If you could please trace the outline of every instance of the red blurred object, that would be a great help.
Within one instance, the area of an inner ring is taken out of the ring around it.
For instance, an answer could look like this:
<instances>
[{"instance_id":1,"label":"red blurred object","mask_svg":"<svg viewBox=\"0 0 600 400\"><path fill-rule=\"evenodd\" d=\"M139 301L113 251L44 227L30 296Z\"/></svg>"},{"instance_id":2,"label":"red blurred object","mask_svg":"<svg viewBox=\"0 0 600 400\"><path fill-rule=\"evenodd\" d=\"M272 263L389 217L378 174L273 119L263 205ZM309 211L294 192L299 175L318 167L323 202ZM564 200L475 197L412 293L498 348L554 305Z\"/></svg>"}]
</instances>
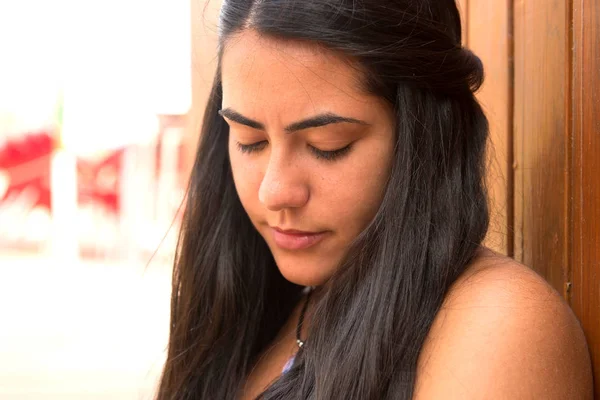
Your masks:
<instances>
[{"instance_id":1,"label":"red blurred object","mask_svg":"<svg viewBox=\"0 0 600 400\"><path fill-rule=\"evenodd\" d=\"M28 133L11 140L6 141L0 149L0 169L7 178L8 185L4 193L0 193L0 204L27 188L32 188L39 195L35 205L46 207L49 211L51 207L50 194L50 161L55 142L50 132L44 132Z\"/></svg>"},{"instance_id":2,"label":"red blurred object","mask_svg":"<svg viewBox=\"0 0 600 400\"><path fill-rule=\"evenodd\" d=\"M119 247L119 220L121 216L122 200L121 186L124 155L124 149L117 149L94 154L94 156L78 157L76 161L77 175L77 192L79 254L85 258L97 258L104 259L118 257Z\"/></svg>"},{"instance_id":3,"label":"red blurred object","mask_svg":"<svg viewBox=\"0 0 600 400\"><path fill-rule=\"evenodd\" d=\"M53 132L48 131L28 132L0 143L0 218L0 239L11 241L11 246L37 246L43 244L44 238L38 233L45 229L49 232L49 226L42 227L36 232L28 232L26 222L34 211L41 212L48 217L42 221L49 225L51 211L50 175L52 154L56 144ZM37 223L42 223L38 218Z\"/></svg>"},{"instance_id":4,"label":"red blurred object","mask_svg":"<svg viewBox=\"0 0 600 400\"><path fill-rule=\"evenodd\" d=\"M48 155L53 151L55 144L51 132L41 131L43 132L29 132L15 138L7 140L0 149L0 168L8 169L19 166L36 159Z\"/></svg>"},{"instance_id":5,"label":"red blurred object","mask_svg":"<svg viewBox=\"0 0 600 400\"><path fill-rule=\"evenodd\" d=\"M111 212L117 214L119 213L121 196L120 192L121 174L123 163L123 159L124 149L119 149L105 154L103 157L91 160L79 158L77 160L78 192L78 203L83 204L92 202L97 203Z\"/></svg>"}]
</instances>

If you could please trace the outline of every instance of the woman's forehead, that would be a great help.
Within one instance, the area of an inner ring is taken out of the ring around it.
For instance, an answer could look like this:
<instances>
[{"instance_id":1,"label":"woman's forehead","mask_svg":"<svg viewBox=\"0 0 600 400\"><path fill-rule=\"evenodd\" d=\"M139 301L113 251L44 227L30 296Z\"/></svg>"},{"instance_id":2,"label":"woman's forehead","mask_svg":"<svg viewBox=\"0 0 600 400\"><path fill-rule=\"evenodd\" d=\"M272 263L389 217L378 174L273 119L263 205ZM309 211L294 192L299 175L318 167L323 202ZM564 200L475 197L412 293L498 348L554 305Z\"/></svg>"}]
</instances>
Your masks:
<instances>
[{"instance_id":1,"label":"woman's forehead","mask_svg":"<svg viewBox=\"0 0 600 400\"><path fill-rule=\"evenodd\" d=\"M361 74L356 66L334 52L321 47L298 41L282 40L260 35L252 31L247 31L231 38L225 46L221 62L221 75L223 90L223 106L250 113L255 112L264 112L265 109L294 114L293 119L299 114L312 114L316 112L335 111L349 111L364 112L373 102L372 97L360 90Z\"/></svg>"}]
</instances>

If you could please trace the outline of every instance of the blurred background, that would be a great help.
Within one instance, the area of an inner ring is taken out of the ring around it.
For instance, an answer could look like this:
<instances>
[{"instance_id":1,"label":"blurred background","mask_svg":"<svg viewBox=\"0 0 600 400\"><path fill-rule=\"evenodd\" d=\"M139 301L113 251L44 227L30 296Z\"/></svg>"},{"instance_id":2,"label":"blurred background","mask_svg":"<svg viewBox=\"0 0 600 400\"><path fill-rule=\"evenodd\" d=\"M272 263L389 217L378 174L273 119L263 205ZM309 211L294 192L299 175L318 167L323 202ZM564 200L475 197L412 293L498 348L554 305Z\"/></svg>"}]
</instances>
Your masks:
<instances>
[{"instance_id":1,"label":"blurred background","mask_svg":"<svg viewBox=\"0 0 600 400\"><path fill-rule=\"evenodd\" d=\"M0 0L0 399L150 399L165 356L168 331L171 269L185 187L200 123L192 113L192 74L195 78L196 97L205 98L212 77L217 4L179 0L110 0L99 2L62 0ZM192 34L192 8L197 15L193 39ZM192 52L192 38L197 47Z\"/></svg>"},{"instance_id":2,"label":"blurred background","mask_svg":"<svg viewBox=\"0 0 600 400\"><path fill-rule=\"evenodd\" d=\"M106 0L101 2L65 0L0 0L0 399L151 399L163 364L168 336L171 269L185 190L215 68L218 0ZM600 4L592 0L457 0L463 20L463 43L483 59L487 79L477 95L491 121L488 171L492 224L485 244L532 267L558 290L583 324L595 367L596 392L600 394L600 165L597 156L600 152Z\"/></svg>"}]
</instances>

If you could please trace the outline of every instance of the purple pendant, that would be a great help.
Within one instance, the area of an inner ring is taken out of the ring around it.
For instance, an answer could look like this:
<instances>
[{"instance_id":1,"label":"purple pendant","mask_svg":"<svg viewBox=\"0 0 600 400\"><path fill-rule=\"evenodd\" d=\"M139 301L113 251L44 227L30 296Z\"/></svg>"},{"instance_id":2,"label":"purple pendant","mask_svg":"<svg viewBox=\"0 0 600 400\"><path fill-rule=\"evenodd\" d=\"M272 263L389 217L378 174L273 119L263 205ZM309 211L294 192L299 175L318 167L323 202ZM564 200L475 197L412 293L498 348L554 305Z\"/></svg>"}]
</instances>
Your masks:
<instances>
[{"instance_id":1,"label":"purple pendant","mask_svg":"<svg viewBox=\"0 0 600 400\"><path fill-rule=\"evenodd\" d=\"M287 361L283 368L282 373L283 374L284 374L292 367L295 357L295 355L294 355Z\"/></svg>"}]
</instances>

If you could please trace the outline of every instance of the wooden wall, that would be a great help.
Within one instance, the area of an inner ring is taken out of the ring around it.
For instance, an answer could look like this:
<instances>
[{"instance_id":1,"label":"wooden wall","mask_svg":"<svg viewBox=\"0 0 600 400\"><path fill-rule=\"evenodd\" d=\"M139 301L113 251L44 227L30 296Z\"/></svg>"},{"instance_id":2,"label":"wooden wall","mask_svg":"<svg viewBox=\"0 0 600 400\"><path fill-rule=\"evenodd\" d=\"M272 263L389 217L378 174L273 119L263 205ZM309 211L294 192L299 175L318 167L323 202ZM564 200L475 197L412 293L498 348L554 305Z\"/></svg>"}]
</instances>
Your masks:
<instances>
[{"instance_id":1,"label":"wooden wall","mask_svg":"<svg viewBox=\"0 0 600 400\"><path fill-rule=\"evenodd\" d=\"M184 164L187 170L191 170L205 107L211 89L216 68L217 32L217 23L221 0L191 0L192 38L191 50L192 70L192 104L188 119L187 134L185 140Z\"/></svg>"},{"instance_id":2,"label":"wooden wall","mask_svg":"<svg viewBox=\"0 0 600 400\"><path fill-rule=\"evenodd\" d=\"M491 126L491 146L495 151L490 156L490 171L489 176L493 222L487 241L489 246L512 256L540 273L560 292L579 318L586 334L594 366L596 393L600 395L600 160L600 1L587 0L460 0L467 32L466 44L482 58L487 72L487 81L478 96L487 111Z\"/></svg>"},{"instance_id":3,"label":"wooden wall","mask_svg":"<svg viewBox=\"0 0 600 400\"><path fill-rule=\"evenodd\" d=\"M568 241L569 249L569 280L571 284L568 296L569 302L583 324L591 351L595 372L595 394L600 397L600 2L596 0L573 0L572 12L572 38L569 40L573 53L569 68L571 101L567 103L569 114L570 139L569 146L569 195L567 203L570 225Z\"/></svg>"},{"instance_id":4,"label":"wooden wall","mask_svg":"<svg viewBox=\"0 0 600 400\"><path fill-rule=\"evenodd\" d=\"M490 198L490 227L485 244L495 250L507 255L513 255L513 236L512 221L513 217L512 186L513 175L512 170L513 155L512 150L512 127L511 123L513 106L512 75L512 43L510 35L511 19L509 0L495 0L492 8L489 0L462 0L461 6L463 10L466 28L466 46L473 50L482 60L485 70L486 78L482 87L478 93L478 98L488 117L490 125L490 142L488 148L488 187Z\"/></svg>"}]
</instances>

